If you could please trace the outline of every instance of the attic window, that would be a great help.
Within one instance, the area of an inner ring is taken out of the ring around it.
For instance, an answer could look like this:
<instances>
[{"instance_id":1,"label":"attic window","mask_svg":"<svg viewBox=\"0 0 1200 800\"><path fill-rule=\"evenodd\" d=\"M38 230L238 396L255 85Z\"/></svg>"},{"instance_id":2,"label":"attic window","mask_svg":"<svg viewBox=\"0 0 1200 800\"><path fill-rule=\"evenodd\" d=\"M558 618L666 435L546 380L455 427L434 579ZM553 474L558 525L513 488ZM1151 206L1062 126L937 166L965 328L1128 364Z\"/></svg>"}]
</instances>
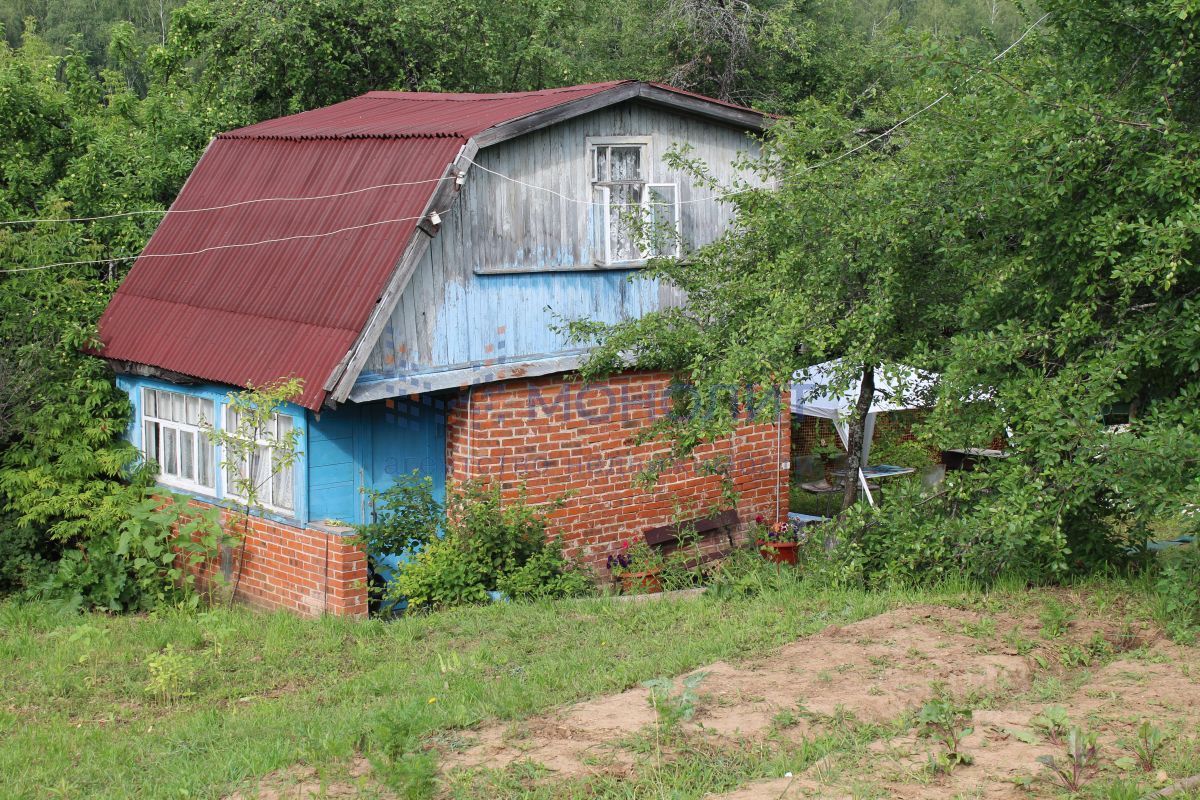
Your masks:
<instances>
[{"instance_id":1,"label":"attic window","mask_svg":"<svg viewBox=\"0 0 1200 800\"><path fill-rule=\"evenodd\" d=\"M650 137L621 138L597 137L588 140L588 154L598 261L605 265L637 265L652 257L679 256L680 222L677 184L653 182Z\"/></svg>"}]
</instances>

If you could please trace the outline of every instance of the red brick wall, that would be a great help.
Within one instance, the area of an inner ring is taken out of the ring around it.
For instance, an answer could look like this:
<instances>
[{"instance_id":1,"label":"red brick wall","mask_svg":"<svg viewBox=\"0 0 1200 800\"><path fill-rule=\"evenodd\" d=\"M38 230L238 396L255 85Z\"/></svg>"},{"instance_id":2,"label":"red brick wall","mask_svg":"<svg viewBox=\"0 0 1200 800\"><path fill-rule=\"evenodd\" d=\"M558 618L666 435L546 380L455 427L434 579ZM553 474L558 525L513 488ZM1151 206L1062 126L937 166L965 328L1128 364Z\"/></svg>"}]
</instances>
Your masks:
<instances>
[{"instance_id":1,"label":"red brick wall","mask_svg":"<svg viewBox=\"0 0 1200 800\"><path fill-rule=\"evenodd\" d=\"M447 473L450 480L501 480L505 494L514 498L524 484L529 503L544 503L571 493L562 507L551 513L550 535L562 535L569 555L600 565L618 541L643 534L644 529L708 515L721 500L722 478L697 468L697 462L716 456L729 457L729 476L739 497L740 534L759 513L772 523L787 514L789 425L744 424L736 435L698 448L693 459L664 471L653 489L636 486L633 479L655 458L668 454L666 443L635 444L633 437L668 410L670 376L664 373L629 373L588 385L560 375L487 384L462 393L447 420Z\"/></svg>"},{"instance_id":2,"label":"red brick wall","mask_svg":"<svg viewBox=\"0 0 1200 800\"><path fill-rule=\"evenodd\" d=\"M268 610L285 609L307 616L317 616L323 613L350 616L365 616L367 612L367 568L365 555L361 549L349 544L347 536L315 529L303 529L266 519L251 516L249 533L242 535L240 525L241 519L222 509L222 519L227 531L236 531L245 544L232 550L230 588L241 571L235 599L248 605ZM220 559L202 565L197 572L201 588L213 588L212 579L220 574ZM203 508L206 504L192 500L193 505Z\"/></svg>"}]
</instances>

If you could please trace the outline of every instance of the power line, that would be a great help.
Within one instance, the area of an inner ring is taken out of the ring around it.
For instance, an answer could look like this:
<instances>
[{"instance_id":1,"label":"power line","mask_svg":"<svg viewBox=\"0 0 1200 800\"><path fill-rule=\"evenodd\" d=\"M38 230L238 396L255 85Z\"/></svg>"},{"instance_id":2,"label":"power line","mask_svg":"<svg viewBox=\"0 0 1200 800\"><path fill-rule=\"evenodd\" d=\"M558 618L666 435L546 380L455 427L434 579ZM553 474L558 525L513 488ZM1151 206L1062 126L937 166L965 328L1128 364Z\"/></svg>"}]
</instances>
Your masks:
<instances>
[{"instance_id":1,"label":"power line","mask_svg":"<svg viewBox=\"0 0 1200 800\"><path fill-rule=\"evenodd\" d=\"M944 92L933 101L902 119L894 125L868 140L835 156L804 167L800 172L807 173L842 160L889 136L921 115L935 107L978 76L979 70L949 91ZM569 202L590 206L611 207L615 205L639 206L638 202L621 204L603 203L571 197L548 187L531 184L485 167L464 156L466 161L483 171L522 186L541 191ZM678 201L678 205L684 205L722 199L780 185L781 181L776 180L761 186L752 186L707 196ZM1050 16L1048 11L1025 30L1016 40L990 60L990 65L1002 59Z\"/></svg>"},{"instance_id":2,"label":"power line","mask_svg":"<svg viewBox=\"0 0 1200 800\"><path fill-rule=\"evenodd\" d=\"M334 199L376 190L427 184L456 179L457 175L448 175L437 178L406 182L382 184L341 192L323 195L292 197L273 197L245 200L222 205L191 209L160 209L129 211L89 217L0 220L0 225L34 224L45 223L68 223L89 222L141 215L175 215L219 211L258 203L273 202L300 202L318 200Z\"/></svg>"},{"instance_id":3,"label":"power line","mask_svg":"<svg viewBox=\"0 0 1200 800\"><path fill-rule=\"evenodd\" d=\"M0 270L0 274L29 272L65 266L95 265L140 258L164 258L193 256L218 250L256 246L298 240L313 239L376 226L423 219L423 216L384 220L352 226L317 234L306 234L248 242L212 246L189 252L157 254L133 254L102 259L69 261L35 266ZM4 225L46 222L86 222L142 214L173 214L209 212L262 202L288 202L333 199L373 190L440 182L444 180L458 179L459 175L447 175L434 179L378 185L326 195L297 197L260 198L200 209L125 212L101 216L65 219L19 220L0 221ZM942 94L932 102L904 118L880 134L834 157L807 166L800 172L809 172L842 160L888 136L942 102L956 90L973 80L980 73L976 72L953 89ZM613 205L570 197L547 187L529 183L483 166L463 155L464 160L483 171L525 187L544 192L573 203L609 207ZM749 187L679 202L680 205L723 199L779 184L775 181L762 187ZM994 63L1002 59L1051 15L1047 11L1006 48L988 62ZM447 211L431 212L430 216L448 213ZM641 205L627 203L619 205Z\"/></svg>"},{"instance_id":4,"label":"power line","mask_svg":"<svg viewBox=\"0 0 1200 800\"><path fill-rule=\"evenodd\" d=\"M186 252L171 253L131 254L101 259L71 261L27 267L0 270L0 274L29 272L65 266L96 265L135 259L188 257L225 249L241 248L299 240L315 239L382 225L418 220L435 215L441 216L449 211L432 212L418 216L383 220L352 226L315 234L304 234L247 242L216 245Z\"/></svg>"},{"instance_id":5,"label":"power line","mask_svg":"<svg viewBox=\"0 0 1200 800\"><path fill-rule=\"evenodd\" d=\"M943 93L932 102L905 118L888 129L869 140L833 158L822 161L808 167L803 171L809 171L841 160L892 134L901 127L937 105L947 98L951 96L954 91L971 82L979 73L978 69L974 74L952 89ZM995 63L1002 59L1046 19L1050 16L1050 12L1046 12L1007 47L991 59L989 63Z\"/></svg>"}]
</instances>

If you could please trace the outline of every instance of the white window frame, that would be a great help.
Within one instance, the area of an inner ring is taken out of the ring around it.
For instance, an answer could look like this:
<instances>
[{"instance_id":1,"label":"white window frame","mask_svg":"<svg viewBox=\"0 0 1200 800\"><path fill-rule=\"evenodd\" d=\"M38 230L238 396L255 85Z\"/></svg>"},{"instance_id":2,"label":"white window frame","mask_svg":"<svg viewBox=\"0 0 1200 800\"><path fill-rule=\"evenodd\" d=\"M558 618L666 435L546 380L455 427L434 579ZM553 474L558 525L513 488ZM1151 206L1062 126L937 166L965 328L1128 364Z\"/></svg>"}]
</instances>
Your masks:
<instances>
[{"instance_id":1,"label":"white window frame","mask_svg":"<svg viewBox=\"0 0 1200 800\"><path fill-rule=\"evenodd\" d=\"M648 219L650 215L650 195L652 189L669 187L673 188L675 200L675 245L673 253L661 254L666 257L678 257L680 253L681 234L680 195L679 185L675 182L655 181L653 171L655 156L652 136L597 136L585 138L587 163L588 197L595 197L598 190L600 194L601 218L598 232L602 240L600 249L602 253L601 266L630 267L644 264L649 258L661 256L647 254L639 247L635 259L614 261L612 251L611 182L602 181L597 173L597 151L603 148L620 147L637 147L641 148L640 165L640 180L632 183L641 183L641 214Z\"/></svg>"},{"instance_id":2,"label":"white window frame","mask_svg":"<svg viewBox=\"0 0 1200 800\"><path fill-rule=\"evenodd\" d=\"M173 420L158 409L157 394L154 415L148 412L147 392L153 392L182 397L185 405L189 399L208 404L214 419L208 420L201 411L197 416L214 425L219 405L213 399L170 389L142 385L139 423L142 440L142 454L144 459L155 461L159 468L156 480L164 485L216 498L218 491L217 485L220 468L217 447L209 439L200 425ZM176 434L176 466L176 472L181 474L182 433L193 434L193 446L192 461L195 474L199 477L200 467L200 448L207 447L210 454L210 472L213 485L206 485L196 480L187 479L180 474L171 474L164 471L166 465L162 464L164 429L174 430ZM154 444L154 457L150 459L147 439L147 428L149 423L157 424L157 432Z\"/></svg>"},{"instance_id":3,"label":"white window frame","mask_svg":"<svg viewBox=\"0 0 1200 800\"><path fill-rule=\"evenodd\" d=\"M270 499L264 499L262 486L260 487L258 503L266 510L292 517L296 516L297 495L296 472L296 461L284 468L292 472L292 491L289 500L291 506L283 506L276 503L273 495L274 487L274 477L267 481L266 489ZM231 479L230 468L222 468L222 475L225 485L225 496L244 503L246 498L238 494ZM231 404L224 404L222 418L226 430L231 432L235 430L236 426L230 415L237 411ZM289 418L292 432L297 429L296 420L293 415L276 411L272 416L278 438L278 422L281 417ZM263 439L256 439L255 444L266 448L268 458L274 460L274 451L277 440Z\"/></svg>"}]
</instances>

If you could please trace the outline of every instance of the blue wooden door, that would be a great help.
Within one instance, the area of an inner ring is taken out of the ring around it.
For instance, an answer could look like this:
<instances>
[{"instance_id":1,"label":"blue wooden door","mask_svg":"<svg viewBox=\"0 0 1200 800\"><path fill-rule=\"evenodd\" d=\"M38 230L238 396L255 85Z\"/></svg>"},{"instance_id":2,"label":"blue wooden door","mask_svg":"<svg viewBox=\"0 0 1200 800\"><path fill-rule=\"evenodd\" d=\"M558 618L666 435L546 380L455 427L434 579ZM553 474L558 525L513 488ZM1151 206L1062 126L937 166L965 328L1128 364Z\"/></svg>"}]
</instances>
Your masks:
<instances>
[{"instance_id":1,"label":"blue wooden door","mask_svg":"<svg viewBox=\"0 0 1200 800\"><path fill-rule=\"evenodd\" d=\"M436 498L443 501L445 492L446 442L445 432L448 399L424 395L415 399L401 398L363 405L363 411L369 434L369 457L363 461L370 465L366 485L378 490L388 488L396 478L416 471L432 479Z\"/></svg>"}]
</instances>

